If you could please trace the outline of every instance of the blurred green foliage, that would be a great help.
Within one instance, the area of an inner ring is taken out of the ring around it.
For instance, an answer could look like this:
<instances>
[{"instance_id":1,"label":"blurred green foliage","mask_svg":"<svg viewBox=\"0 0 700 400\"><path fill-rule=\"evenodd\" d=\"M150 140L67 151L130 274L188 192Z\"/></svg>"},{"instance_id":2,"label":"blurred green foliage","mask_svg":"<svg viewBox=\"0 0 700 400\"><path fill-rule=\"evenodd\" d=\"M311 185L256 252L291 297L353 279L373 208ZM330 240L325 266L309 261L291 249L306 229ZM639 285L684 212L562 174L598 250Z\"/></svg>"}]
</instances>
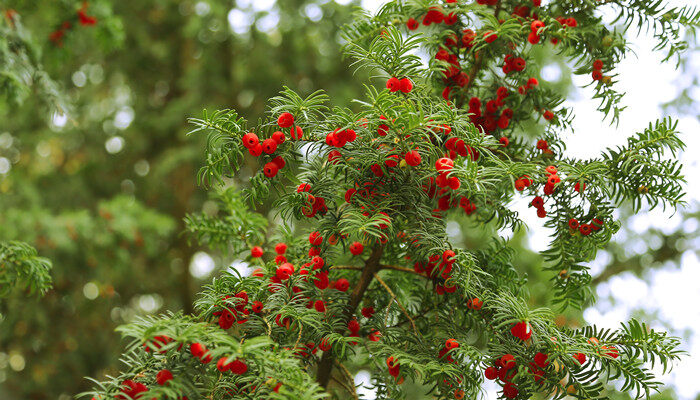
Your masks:
<instances>
[{"instance_id":1,"label":"blurred green foliage","mask_svg":"<svg viewBox=\"0 0 700 400\"><path fill-rule=\"evenodd\" d=\"M0 159L10 171L0 171L0 240L21 240L35 245L41 255L52 259L54 288L41 300L13 294L4 304L8 312L0 322L0 399L66 399L90 386L84 376L101 376L119 367L120 342L113 328L139 314L191 307L193 293L199 288L189 272L190 261L197 248L188 244L183 232L185 212L202 209L208 199L194 182L201 157L201 143L186 137L188 113L201 108L235 107L255 117L264 113L264 100L278 92L280 81L305 93L324 86L336 98L355 96L361 90L340 56L337 29L349 19L352 5L339 5L328 1L286 0L267 10L249 2L177 1L90 1L86 12L97 19L96 25L82 26L77 16L82 1L42 2L15 0L0 4L2 34L0 46L0 96ZM48 38L66 22L72 23L58 45ZM13 8L11 21L4 13Z\"/></svg>"}]
</instances>

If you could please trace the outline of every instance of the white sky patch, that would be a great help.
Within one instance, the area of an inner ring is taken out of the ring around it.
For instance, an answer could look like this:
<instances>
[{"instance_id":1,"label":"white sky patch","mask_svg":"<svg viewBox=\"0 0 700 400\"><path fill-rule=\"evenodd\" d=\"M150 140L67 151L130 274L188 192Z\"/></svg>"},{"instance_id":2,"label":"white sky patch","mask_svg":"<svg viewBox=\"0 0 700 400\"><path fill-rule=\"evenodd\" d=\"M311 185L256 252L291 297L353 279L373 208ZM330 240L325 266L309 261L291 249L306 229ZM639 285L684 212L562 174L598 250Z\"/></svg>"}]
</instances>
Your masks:
<instances>
[{"instance_id":1,"label":"white sky patch","mask_svg":"<svg viewBox=\"0 0 700 400\"><path fill-rule=\"evenodd\" d=\"M67 123L68 117L66 114L55 112L52 116L51 121L52 125L58 128L62 128Z\"/></svg>"},{"instance_id":2,"label":"white sky patch","mask_svg":"<svg viewBox=\"0 0 700 400\"><path fill-rule=\"evenodd\" d=\"M210 275L213 271L215 267L215 263L212 257L208 254L204 252L196 252L192 258L189 269L192 276L199 279L204 278Z\"/></svg>"},{"instance_id":3,"label":"white sky patch","mask_svg":"<svg viewBox=\"0 0 700 400\"><path fill-rule=\"evenodd\" d=\"M109 154L115 154L119 152L123 149L124 143L124 139L119 136L115 136L110 138L105 142L105 148Z\"/></svg>"},{"instance_id":4,"label":"white sky patch","mask_svg":"<svg viewBox=\"0 0 700 400\"><path fill-rule=\"evenodd\" d=\"M238 272L241 276L250 276L255 268L250 266L250 264L244 261L240 260L235 260L237 261L232 262L229 267L229 270L234 270Z\"/></svg>"},{"instance_id":5,"label":"white sky patch","mask_svg":"<svg viewBox=\"0 0 700 400\"><path fill-rule=\"evenodd\" d=\"M253 19L252 15L239 9L233 9L229 11L227 17L228 21L231 28L236 34L244 34L248 32Z\"/></svg>"},{"instance_id":6,"label":"white sky patch","mask_svg":"<svg viewBox=\"0 0 700 400\"><path fill-rule=\"evenodd\" d=\"M274 10L270 10L267 14L257 20L256 27L259 31L264 32L269 32L274 30L277 26L279 22L280 18L278 11Z\"/></svg>"}]
</instances>

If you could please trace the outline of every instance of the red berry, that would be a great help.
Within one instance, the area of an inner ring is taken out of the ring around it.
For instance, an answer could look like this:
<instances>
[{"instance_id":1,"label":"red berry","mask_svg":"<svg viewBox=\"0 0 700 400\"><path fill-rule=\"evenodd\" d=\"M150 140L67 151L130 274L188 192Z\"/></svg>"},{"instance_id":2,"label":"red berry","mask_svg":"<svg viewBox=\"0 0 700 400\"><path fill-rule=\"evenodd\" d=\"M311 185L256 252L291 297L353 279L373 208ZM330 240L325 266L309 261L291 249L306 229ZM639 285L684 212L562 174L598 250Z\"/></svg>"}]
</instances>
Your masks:
<instances>
[{"instance_id":1,"label":"red berry","mask_svg":"<svg viewBox=\"0 0 700 400\"><path fill-rule=\"evenodd\" d=\"M578 229L580 225L578 220L574 218L571 218L568 223L569 227L573 230L577 230Z\"/></svg>"},{"instance_id":2,"label":"red berry","mask_svg":"<svg viewBox=\"0 0 700 400\"><path fill-rule=\"evenodd\" d=\"M285 134L283 132L279 131L275 131L272 135L272 139L278 144L281 144L285 142L286 138Z\"/></svg>"},{"instance_id":3,"label":"red berry","mask_svg":"<svg viewBox=\"0 0 700 400\"><path fill-rule=\"evenodd\" d=\"M372 307L363 307L361 311L362 315L366 318L371 318L375 312L375 309Z\"/></svg>"},{"instance_id":4,"label":"red berry","mask_svg":"<svg viewBox=\"0 0 700 400\"><path fill-rule=\"evenodd\" d=\"M498 37L497 33L496 33L492 31L487 31L486 33L485 31L483 36L486 43L491 43L495 41Z\"/></svg>"},{"instance_id":5,"label":"red berry","mask_svg":"<svg viewBox=\"0 0 700 400\"><path fill-rule=\"evenodd\" d=\"M265 139L262 144L262 148L265 153L267 154L271 154L275 152L277 148L277 142L275 139L269 138L270 139Z\"/></svg>"},{"instance_id":6,"label":"red berry","mask_svg":"<svg viewBox=\"0 0 700 400\"><path fill-rule=\"evenodd\" d=\"M245 134L242 138L243 146L249 149L250 149L258 144L259 144L259 139L257 135L254 133L250 132Z\"/></svg>"},{"instance_id":7,"label":"red berry","mask_svg":"<svg viewBox=\"0 0 700 400\"><path fill-rule=\"evenodd\" d=\"M516 386L514 384L510 383L506 383L503 387L503 393L505 397L509 399L513 399L517 397L518 395L518 390Z\"/></svg>"},{"instance_id":8,"label":"red berry","mask_svg":"<svg viewBox=\"0 0 700 400\"><path fill-rule=\"evenodd\" d=\"M489 380L494 380L497 378L498 374L497 369L494 367L489 367L485 369L484 373L485 377Z\"/></svg>"},{"instance_id":9,"label":"red berry","mask_svg":"<svg viewBox=\"0 0 700 400\"><path fill-rule=\"evenodd\" d=\"M255 157L257 157L261 155L263 151L263 148L261 144L259 143L256 144L248 149L250 154Z\"/></svg>"},{"instance_id":10,"label":"red berry","mask_svg":"<svg viewBox=\"0 0 700 400\"><path fill-rule=\"evenodd\" d=\"M320 246L323 242L323 238L318 231L315 231L310 233L309 238L309 243L313 246Z\"/></svg>"},{"instance_id":11,"label":"red berry","mask_svg":"<svg viewBox=\"0 0 700 400\"><path fill-rule=\"evenodd\" d=\"M454 163L450 158L446 158L445 157L438 159L435 164L435 167L437 171L449 171L453 169Z\"/></svg>"},{"instance_id":12,"label":"red berry","mask_svg":"<svg viewBox=\"0 0 700 400\"><path fill-rule=\"evenodd\" d=\"M407 152L405 156L406 163L411 166L416 166L420 164L421 160L421 156L416 150L412 150L412 151Z\"/></svg>"},{"instance_id":13,"label":"red berry","mask_svg":"<svg viewBox=\"0 0 700 400\"><path fill-rule=\"evenodd\" d=\"M251 248L251 257L256 258L258 258L262 256L263 254L263 249L259 246L253 246L255 247Z\"/></svg>"},{"instance_id":14,"label":"red berry","mask_svg":"<svg viewBox=\"0 0 700 400\"><path fill-rule=\"evenodd\" d=\"M355 319L353 319L348 322L348 328L351 333L356 334L359 332L360 326L359 322Z\"/></svg>"},{"instance_id":15,"label":"red berry","mask_svg":"<svg viewBox=\"0 0 700 400\"><path fill-rule=\"evenodd\" d=\"M301 127L300 126L296 126L291 128L290 132L292 139L299 140L301 140L303 136L303 131Z\"/></svg>"},{"instance_id":16,"label":"red berry","mask_svg":"<svg viewBox=\"0 0 700 400\"><path fill-rule=\"evenodd\" d=\"M574 355L573 354L573 358L579 362L582 366L586 361L586 359L587 359L585 354L579 352Z\"/></svg>"},{"instance_id":17,"label":"red berry","mask_svg":"<svg viewBox=\"0 0 700 400\"><path fill-rule=\"evenodd\" d=\"M591 226L588 224L580 224L579 229L580 233L584 236L589 236L592 231Z\"/></svg>"},{"instance_id":18,"label":"red berry","mask_svg":"<svg viewBox=\"0 0 700 400\"><path fill-rule=\"evenodd\" d=\"M399 79L395 77L390 77L392 78L389 78L386 84L387 90L388 88L390 92L395 92L400 90L400 84L401 86Z\"/></svg>"},{"instance_id":19,"label":"red berry","mask_svg":"<svg viewBox=\"0 0 700 400\"><path fill-rule=\"evenodd\" d=\"M263 170L264 175L269 178L272 178L276 176L279 170L279 168L277 164L273 162L269 162L264 165Z\"/></svg>"},{"instance_id":20,"label":"red berry","mask_svg":"<svg viewBox=\"0 0 700 400\"><path fill-rule=\"evenodd\" d=\"M275 249L276 253L282 255L280 254L285 254L287 250L287 246L288 247L286 243L281 242L281 243L276 244Z\"/></svg>"},{"instance_id":21,"label":"red berry","mask_svg":"<svg viewBox=\"0 0 700 400\"><path fill-rule=\"evenodd\" d=\"M242 375L246 372L248 368L246 363L239 359L234 360L236 361L231 362L228 366L229 370L233 373L238 375Z\"/></svg>"},{"instance_id":22,"label":"red berry","mask_svg":"<svg viewBox=\"0 0 700 400\"><path fill-rule=\"evenodd\" d=\"M278 125L282 128L286 128L291 127L294 123L294 118L292 114L287 112L283 112L278 118Z\"/></svg>"},{"instance_id":23,"label":"red berry","mask_svg":"<svg viewBox=\"0 0 700 400\"><path fill-rule=\"evenodd\" d=\"M278 156L271 160L272 164L273 162L278 168L278 170L284 168L286 164L285 160L280 156Z\"/></svg>"},{"instance_id":24,"label":"red berry","mask_svg":"<svg viewBox=\"0 0 700 400\"><path fill-rule=\"evenodd\" d=\"M515 357L511 354L504 354L498 361L499 364L503 369L508 370L515 367L516 366L516 362Z\"/></svg>"},{"instance_id":25,"label":"red berry","mask_svg":"<svg viewBox=\"0 0 700 400\"><path fill-rule=\"evenodd\" d=\"M334 284L334 288L339 291L344 292L348 291L349 286L349 282L348 280L344 278L339 278Z\"/></svg>"},{"instance_id":26,"label":"red berry","mask_svg":"<svg viewBox=\"0 0 700 400\"><path fill-rule=\"evenodd\" d=\"M199 343L192 343L190 346L190 351L193 356L201 359L202 357L207 351L206 347L203 344Z\"/></svg>"},{"instance_id":27,"label":"red berry","mask_svg":"<svg viewBox=\"0 0 700 400\"><path fill-rule=\"evenodd\" d=\"M413 18L409 18L406 23L407 27L409 30L413 30L417 29L419 25L418 21Z\"/></svg>"},{"instance_id":28,"label":"red berry","mask_svg":"<svg viewBox=\"0 0 700 400\"><path fill-rule=\"evenodd\" d=\"M540 41L540 36L535 32L530 32L528 36L528 42L533 45L538 44Z\"/></svg>"},{"instance_id":29,"label":"red berry","mask_svg":"<svg viewBox=\"0 0 700 400\"><path fill-rule=\"evenodd\" d=\"M605 354L605 355L615 359L619 357L619 353L618 349L614 346L610 345L611 346L605 345L601 347L601 349L606 351L602 353Z\"/></svg>"},{"instance_id":30,"label":"red berry","mask_svg":"<svg viewBox=\"0 0 700 400\"><path fill-rule=\"evenodd\" d=\"M483 301L478 298L473 298L467 301L467 308L475 310L479 310L481 309L483 305Z\"/></svg>"},{"instance_id":31,"label":"red berry","mask_svg":"<svg viewBox=\"0 0 700 400\"><path fill-rule=\"evenodd\" d=\"M459 347L459 342L454 339L447 339L445 343L445 348L451 350Z\"/></svg>"},{"instance_id":32,"label":"red berry","mask_svg":"<svg viewBox=\"0 0 700 400\"><path fill-rule=\"evenodd\" d=\"M554 113L552 111L548 110L546 110L543 115L544 119L549 121L549 120L553 119L554 115Z\"/></svg>"},{"instance_id":33,"label":"red berry","mask_svg":"<svg viewBox=\"0 0 700 400\"><path fill-rule=\"evenodd\" d=\"M256 301L252 303L251 308L252 311L257 314L261 312L263 312L262 311L264 307L263 303L259 301Z\"/></svg>"},{"instance_id":34,"label":"red berry","mask_svg":"<svg viewBox=\"0 0 700 400\"><path fill-rule=\"evenodd\" d=\"M541 368L546 368L549 364L548 360L547 362L548 357L547 354L541 353L543 352L539 352L535 355L534 360L535 364Z\"/></svg>"},{"instance_id":35,"label":"red berry","mask_svg":"<svg viewBox=\"0 0 700 400\"><path fill-rule=\"evenodd\" d=\"M408 78L404 78L400 80L399 85L401 92L405 93L409 93L413 90L413 85L412 81Z\"/></svg>"},{"instance_id":36,"label":"red berry","mask_svg":"<svg viewBox=\"0 0 700 400\"><path fill-rule=\"evenodd\" d=\"M325 352L331 349L331 345L329 339L328 339L324 337L320 342L319 345L319 349L320 349Z\"/></svg>"},{"instance_id":37,"label":"red berry","mask_svg":"<svg viewBox=\"0 0 700 400\"><path fill-rule=\"evenodd\" d=\"M168 381L173 379L173 375L170 370L164 369L160 371L159 371L156 376L156 382L160 385L165 385Z\"/></svg>"},{"instance_id":38,"label":"red berry","mask_svg":"<svg viewBox=\"0 0 700 400\"><path fill-rule=\"evenodd\" d=\"M537 196L532 200L531 204L535 207L538 208L542 208L544 204L544 201L542 197L538 196Z\"/></svg>"},{"instance_id":39,"label":"red berry","mask_svg":"<svg viewBox=\"0 0 700 400\"><path fill-rule=\"evenodd\" d=\"M511 329L511 334L516 337L526 342L531 336L532 332L531 328L528 322L522 321L515 324Z\"/></svg>"},{"instance_id":40,"label":"red berry","mask_svg":"<svg viewBox=\"0 0 700 400\"><path fill-rule=\"evenodd\" d=\"M275 276L281 280L285 280L289 278L294 272L294 266L290 263L283 263L283 264L279 266L276 270L276 272Z\"/></svg>"},{"instance_id":41,"label":"red berry","mask_svg":"<svg viewBox=\"0 0 700 400\"><path fill-rule=\"evenodd\" d=\"M593 69L596 70L600 70L602 69L604 65L602 60L598 59L596 59L593 63Z\"/></svg>"},{"instance_id":42,"label":"red berry","mask_svg":"<svg viewBox=\"0 0 700 400\"><path fill-rule=\"evenodd\" d=\"M221 357L217 362L216 366L219 371L223 373L229 370L231 365L231 362L226 362L228 361L227 357Z\"/></svg>"},{"instance_id":43,"label":"red berry","mask_svg":"<svg viewBox=\"0 0 700 400\"><path fill-rule=\"evenodd\" d=\"M316 311L322 313L326 311L325 304L323 300L318 300L314 303L314 307Z\"/></svg>"},{"instance_id":44,"label":"red berry","mask_svg":"<svg viewBox=\"0 0 700 400\"><path fill-rule=\"evenodd\" d=\"M538 32L538 30L544 27L545 27L545 23L539 20L534 20L531 24L531 31L534 32Z\"/></svg>"},{"instance_id":45,"label":"red berry","mask_svg":"<svg viewBox=\"0 0 700 400\"><path fill-rule=\"evenodd\" d=\"M364 247L362 243L356 241L351 244L349 249L350 249L351 254L355 256L362 254Z\"/></svg>"}]
</instances>

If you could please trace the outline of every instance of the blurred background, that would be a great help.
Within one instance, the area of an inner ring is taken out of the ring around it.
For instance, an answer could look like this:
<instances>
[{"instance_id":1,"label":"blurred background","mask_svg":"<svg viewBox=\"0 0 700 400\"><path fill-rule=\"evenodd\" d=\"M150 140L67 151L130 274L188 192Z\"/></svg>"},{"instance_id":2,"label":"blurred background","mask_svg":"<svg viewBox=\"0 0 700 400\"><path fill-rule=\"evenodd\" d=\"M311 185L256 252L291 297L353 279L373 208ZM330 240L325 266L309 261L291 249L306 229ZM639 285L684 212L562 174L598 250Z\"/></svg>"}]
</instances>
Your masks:
<instances>
[{"instance_id":1,"label":"blurred background","mask_svg":"<svg viewBox=\"0 0 700 400\"><path fill-rule=\"evenodd\" d=\"M86 24L75 16L82 3L66 0L47 2L8 0L0 2L0 24L6 36L0 35L0 240L23 240L37 247L41 255L52 259L54 288L44 298L30 298L18 291L0 303L0 399L69 399L90 386L85 376L100 377L118 370L122 343L113 328L140 315L183 309L189 313L194 294L214 275L230 267L245 270L243 262L198 246L184 233L183 217L190 212L212 212L218 205L195 180L203 155L203 138L188 135L187 117L198 117L203 109L234 108L253 122L265 112L265 101L286 85L304 94L323 87L338 106L362 94L362 76L355 76L340 51L339 27L351 20L355 6L375 9L385 2L377 0L215 0L91 1L85 11L96 23ZM693 43L679 64L661 64L662 55L652 53L651 35L631 36L633 55L616 69L619 90L627 93L619 127L603 121L587 87L588 77L571 77L570 66L545 47L538 55L544 64L540 78L570 93L568 104L576 111L575 131L568 136L568 155L593 158L603 148L620 144L662 115L678 117L688 147L684 155L688 180L688 206L676 212L658 209L635 216L623 207L619 213L624 225L612 245L591 263L597 302L581 312L569 311L556 317L559 324L573 326L591 323L614 327L633 315L683 338L690 355L664 381L670 385L654 399L700 399L700 324L699 215L700 105L700 51ZM522 202L516 204L529 228L515 233L503 232L520 251L521 271L528 276L532 306L548 305L548 276L537 253L547 247L548 233ZM465 218L447 225L453 242L467 248L479 248L493 227L475 227ZM10 33L26 46L23 59L7 61ZM242 186L257 167L250 164L236 183ZM357 369L356 382L369 383L368 373ZM615 399L629 398L611 388ZM360 392L372 399L370 388ZM486 398L496 398L491 389Z\"/></svg>"}]
</instances>

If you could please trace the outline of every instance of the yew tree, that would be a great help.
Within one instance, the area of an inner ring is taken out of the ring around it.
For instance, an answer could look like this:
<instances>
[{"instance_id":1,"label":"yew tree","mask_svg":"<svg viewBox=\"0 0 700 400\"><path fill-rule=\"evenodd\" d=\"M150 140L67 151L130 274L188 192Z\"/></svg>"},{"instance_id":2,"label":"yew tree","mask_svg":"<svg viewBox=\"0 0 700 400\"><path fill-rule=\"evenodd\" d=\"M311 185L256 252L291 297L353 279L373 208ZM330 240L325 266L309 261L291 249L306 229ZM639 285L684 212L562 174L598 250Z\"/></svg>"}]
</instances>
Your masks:
<instances>
[{"instance_id":1,"label":"yew tree","mask_svg":"<svg viewBox=\"0 0 700 400\"><path fill-rule=\"evenodd\" d=\"M593 159L567 157L562 135L571 131L573 110L563 107L564 95L537 78L543 65L534 55L543 49L570 61L574 73L588 76L602 116L615 124L622 109L615 67L629 51L624 29L614 29L603 21L603 12L617 14L616 25L651 29L666 60L673 61L686 46L681 37L700 23L698 9L668 7L662 0L554 0L550 1L462 0L390 1L374 15L360 12L343 31L346 54L370 77L364 97L333 108L322 90L303 97L288 87L270 101L266 118L252 124L233 110L219 110L191 120L195 133L208 135L205 164L198 177L219 201L217 211L187 216L187 232L194 240L245 259L253 273L242 274L232 267L205 287L195 302L195 314L173 313L141 319L118 329L129 342L121 374L95 383L94 399L283 399L358 398L351 370L370 370L377 399L403 399L418 387L423 398L479 398L486 380L496 381L501 398L526 399L538 394L546 397L609 398L608 381L633 397L647 397L662 386L652 370L668 372L682 355L680 340L632 319L616 329L558 327L550 308L529 308L527 284L508 241L497 234L477 249L457 249L449 240L446 223L466 214L474 226L501 232L525 228L512 204L523 199L551 233L550 247L541 254L551 275L554 309L580 308L592 301L587 263L607 244L620 226L614 210L626 202L636 210L683 205L683 177L676 155L685 147L671 118L653 122L642 132L630 135L625 145L606 150ZM253 158L260 166L243 189L233 184ZM254 209L273 201L274 223Z\"/></svg>"}]
</instances>

